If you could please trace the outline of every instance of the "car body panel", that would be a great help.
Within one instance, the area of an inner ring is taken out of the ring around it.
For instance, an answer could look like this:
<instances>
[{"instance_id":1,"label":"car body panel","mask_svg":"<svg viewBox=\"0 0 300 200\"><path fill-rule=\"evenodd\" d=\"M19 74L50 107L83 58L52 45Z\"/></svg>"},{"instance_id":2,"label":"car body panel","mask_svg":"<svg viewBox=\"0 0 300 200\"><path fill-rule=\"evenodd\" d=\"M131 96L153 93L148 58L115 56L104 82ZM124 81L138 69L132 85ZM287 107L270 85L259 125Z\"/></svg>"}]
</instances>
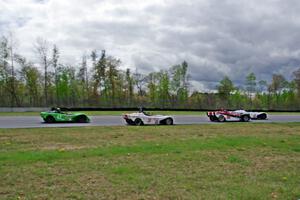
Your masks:
<instances>
[{"instance_id":1,"label":"car body panel","mask_svg":"<svg viewBox=\"0 0 300 200\"><path fill-rule=\"evenodd\" d=\"M266 112L253 112L242 110L236 110L235 112L243 113L247 113L249 114L251 119L260 119L262 120L267 119L268 116Z\"/></svg>"},{"instance_id":2,"label":"car body panel","mask_svg":"<svg viewBox=\"0 0 300 200\"><path fill-rule=\"evenodd\" d=\"M47 111L45 112L41 112L40 115L46 123L47 116L48 117L50 116L54 118L55 122L78 122L78 118L82 116L84 116L86 119L85 123L86 122L90 122L90 119L86 114L82 113L75 113L63 112L51 111Z\"/></svg>"}]
</instances>

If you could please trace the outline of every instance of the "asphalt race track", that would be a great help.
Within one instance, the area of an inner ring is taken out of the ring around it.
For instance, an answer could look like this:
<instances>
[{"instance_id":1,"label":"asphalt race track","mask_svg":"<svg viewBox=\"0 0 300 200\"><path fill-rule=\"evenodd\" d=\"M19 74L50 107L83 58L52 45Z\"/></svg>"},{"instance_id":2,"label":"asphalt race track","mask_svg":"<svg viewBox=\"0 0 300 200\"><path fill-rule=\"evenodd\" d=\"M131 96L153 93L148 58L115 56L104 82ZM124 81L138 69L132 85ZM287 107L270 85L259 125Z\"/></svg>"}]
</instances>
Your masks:
<instances>
[{"instance_id":1,"label":"asphalt race track","mask_svg":"<svg viewBox=\"0 0 300 200\"><path fill-rule=\"evenodd\" d=\"M68 127L91 126L114 126L125 125L125 123L121 116L91 116L91 123L56 123L50 124L44 123L39 116L4 116L0 118L0 128L27 128L50 127ZM207 116L198 115L200 116L194 115L178 115L174 117L174 123L179 125L190 124L221 124L234 123L232 122L219 123L217 122L210 122ZM300 122L300 115L269 115L267 120L252 120L247 123L260 123L265 122L263 123L278 122Z\"/></svg>"}]
</instances>

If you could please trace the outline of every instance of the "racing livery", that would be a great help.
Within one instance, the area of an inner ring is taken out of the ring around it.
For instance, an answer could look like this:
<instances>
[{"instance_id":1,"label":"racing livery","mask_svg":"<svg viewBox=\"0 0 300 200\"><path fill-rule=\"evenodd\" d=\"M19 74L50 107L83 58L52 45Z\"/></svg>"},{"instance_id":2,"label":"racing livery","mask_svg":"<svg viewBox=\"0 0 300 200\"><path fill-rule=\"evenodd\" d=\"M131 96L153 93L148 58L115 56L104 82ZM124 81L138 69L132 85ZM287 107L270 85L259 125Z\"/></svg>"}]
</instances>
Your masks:
<instances>
[{"instance_id":1,"label":"racing livery","mask_svg":"<svg viewBox=\"0 0 300 200\"><path fill-rule=\"evenodd\" d=\"M83 113L79 113L61 112L62 111L58 108L52 108L52 110L51 111L41 112L40 115L46 123L65 122L71 122L86 123L90 122L90 120L88 116Z\"/></svg>"},{"instance_id":2,"label":"racing livery","mask_svg":"<svg viewBox=\"0 0 300 200\"><path fill-rule=\"evenodd\" d=\"M236 111L218 110L220 111L215 111L207 112L207 116L209 117L210 121L225 122L225 121L240 120L238 121L248 122L251 118L250 113L245 111L245 112Z\"/></svg>"},{"instance_id":3,"label":"racing livery","mask_svg":"<svg viewBox=\"0 0 300 200\"><path fill-rule=\"evenodd\" d=\"M237 110L234 112L244 113L248 113L250 114L250 118L256 120L264 120L268 118L266 117L268 117L266 112L251 112L243 110Z\"/></svg>"},{"instance_id":4,"label":"racing livery","mask_svg":"<svg viewBox=\"0 0 300 200\"><path fill-rule=\"evenodd\" d=\"M123 119L125 120L128 125L138 125L138 126L146 124L166 125L173 125L174 121L172 116L156 115L150 115L142 111L137 113L125 114L123 115Z\"/></svg>"}]
</instances>

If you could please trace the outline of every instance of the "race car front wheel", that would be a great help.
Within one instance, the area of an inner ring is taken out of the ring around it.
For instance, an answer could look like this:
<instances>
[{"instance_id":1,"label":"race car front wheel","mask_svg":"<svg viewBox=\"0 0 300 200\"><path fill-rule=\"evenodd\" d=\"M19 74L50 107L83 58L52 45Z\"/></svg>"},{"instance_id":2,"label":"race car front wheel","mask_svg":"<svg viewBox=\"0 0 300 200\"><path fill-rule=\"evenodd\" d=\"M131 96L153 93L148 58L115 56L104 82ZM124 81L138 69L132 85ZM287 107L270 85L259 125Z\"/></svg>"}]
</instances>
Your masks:
<instances>
[{"instance_id":1,"label":"race car front wheel","mask_svg":"<svg viewBox=\"0 0 300 200\"><path fill-rule=\"evenodd\" d=\"M45 122L48 123L54 123L55 121L54 117L50 116L48 116L47 118L46 116Z\"/></svg>"},{"instance_id":2,"label":"race car front wheel","mask_svg":"<svg viewBox=\"0 0 300 200\"><path fill-rule=\"evenodd\" d=\"M79 116L77 120L79 123L86 123L87 122L87 118L84 116Z\"/></svg>"},{"instance_id":3,"label":"race car front wheel","mask_svg":"<svg viewBox=\"0 0 300 200\"><path fill-rule=\"evenodd\" d=\"M141 119L137 118L138 119L135 119L134 123L135 121L135 125L139 126L144 125L143 121Z\"/></svg>"},{"instance_id":4,"label":"race car front wheel","mask_svg":"<svg viewBox=\"0 0 300 200\"><path fill-rule=\"evenodd\" d=\"M259 115L258 114L257 119L263 120L267 119L267 114L264 113Z\"/></svg>"},{"instance_id":5,"label":"race car front wheel","mask_svg":"<svg viewBox=\"0 0 300 200\"><path fill-rule=\"evenodd\" d=\"M135 122L130 119L125 119L126 123L129 125L135 125Z\"/></svg>"},{"instance_id":6,"label":"race car front wheel","mask_svg":"<svg viewBox=\"0 0 300 200\"><path fill-rule=\"evenodd\" d=\"M171 118L167 118L165 121L165 124L168 125L173 125L173 120Z\"/></svg>"}]
</instances>

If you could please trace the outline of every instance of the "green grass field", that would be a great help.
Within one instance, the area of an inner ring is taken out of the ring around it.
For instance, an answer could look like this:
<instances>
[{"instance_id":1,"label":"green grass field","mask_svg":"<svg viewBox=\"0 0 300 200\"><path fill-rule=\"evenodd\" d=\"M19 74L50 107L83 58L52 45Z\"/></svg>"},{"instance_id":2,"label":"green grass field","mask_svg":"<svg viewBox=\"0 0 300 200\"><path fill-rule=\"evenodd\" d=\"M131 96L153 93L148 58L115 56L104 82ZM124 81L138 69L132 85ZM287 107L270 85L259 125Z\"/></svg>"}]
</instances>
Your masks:
<instances>
[{"instance_id":1,"label":"green grass field","mask_svg":"<svg viewBox=\"0 0 300 200\"><path fill-rule=\"evenodd\" d=\"M70 128L0 129L0 199L285 199L300 199L300 123L260 124L241 123L227 124L167 126L121 127L92 127Z\"/></svg>"},{"instance_id":2,"label":"green grass field","mask_svg":"<svg viewBox=\"0 0 300 200\"><path fill-rule=\"evenodd\" d=\"M148 111L152 114L172 115L206 115L206 112L190 111ZM125 113L131 113L136 111L83 111L81 112L85 113L90 116L104 116L106 115L117 116L121 115ZM0 116L39 116L40 113L38 112L0 112ZM270 112L267 114L282 115L300 115L300 112Z\"/></svg>"}]
</instances>

